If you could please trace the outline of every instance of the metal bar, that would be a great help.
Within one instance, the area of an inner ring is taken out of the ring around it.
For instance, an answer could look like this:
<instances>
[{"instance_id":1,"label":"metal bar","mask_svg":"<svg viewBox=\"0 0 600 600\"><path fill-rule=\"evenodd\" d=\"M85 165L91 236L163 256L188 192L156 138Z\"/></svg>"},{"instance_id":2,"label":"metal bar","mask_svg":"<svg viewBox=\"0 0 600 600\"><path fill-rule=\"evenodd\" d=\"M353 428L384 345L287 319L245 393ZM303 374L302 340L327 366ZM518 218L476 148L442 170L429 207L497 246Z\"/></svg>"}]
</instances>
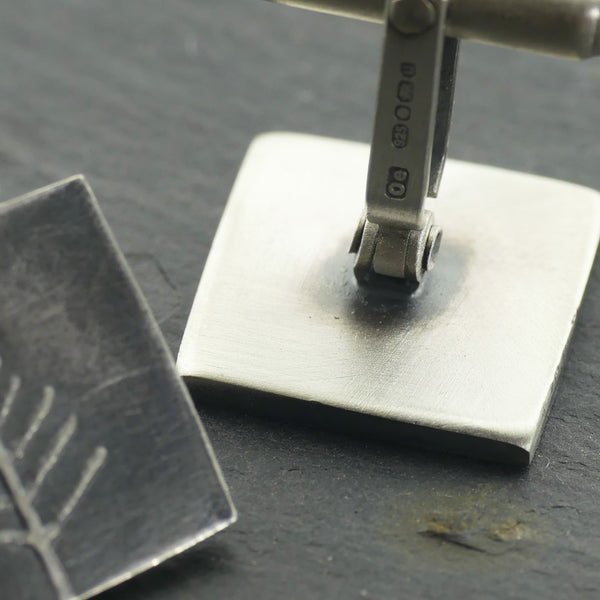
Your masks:
<instances>
[{"instance_id":1,"label":"metal bar","mask_svg":"<svg viewBox=\"0 0 600 600\"><path fill-rule=\"evenodd\" d=\"M450 0L447 18L447 35L461 39L468 39L572 58L587 58L600 55L600 0ZM274 2L317 11L384 23L385 0L270 0Z\"/></svg>"},{"instance_id":2,"label":"metal bar","mask_svg":"<svg viewBox=\"0 0 600 600\"><path fill-rule=\"evenodd\" d=\"M386 25L383 54L367 186L367 219L372 223L418 230L422 229L422 208L428 191L444 42L444 29L447 0L439 0L434 3L437 13L434 26L417 35L401 33L393 22L392 14Z\"/></svg>"}]
</instances>

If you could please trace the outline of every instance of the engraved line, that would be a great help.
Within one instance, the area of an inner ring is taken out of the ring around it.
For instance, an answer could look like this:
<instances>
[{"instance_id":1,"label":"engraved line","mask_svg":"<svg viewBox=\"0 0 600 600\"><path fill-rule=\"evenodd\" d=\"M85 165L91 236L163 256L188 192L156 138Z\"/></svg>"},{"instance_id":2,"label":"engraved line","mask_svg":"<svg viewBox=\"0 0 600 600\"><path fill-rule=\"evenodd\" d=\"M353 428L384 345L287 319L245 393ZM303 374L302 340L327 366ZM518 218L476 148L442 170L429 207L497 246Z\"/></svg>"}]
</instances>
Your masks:
<instances>
[{"instance_id":1,"label":"engraved line","mask_svg":"<svg viewBox=\"0 0 600 600\"><path fill-rule=\"evenodd\" d=\"M61 532L60 527L58 523L51 523L45 525L46 534L48 540L53 541L56 539Z\"/></svg>"},{"instance_id":2,"label":"engraved line","mask_svg":"<svg viewBox=\"0 0 600 600\"><path fill-rule=\"evenodd\" d=\"M33 500L39 491L46 477L55 465L63 451L75 432L77 427L77 420L76 416L72 415L67 420L58 433L55 439L50 451L43 460L42 464L28 493L28 500Z\"/></svg>"},{"instance_id":3,"label":"engraved line","mask_svg":"<svg viewBox=\"0 0 600 600\"><path fill-rule=\"evenodd\" d=\"M23 546L28 544L30 540L28 536L25 532L21 531L13 530L4 530L0 532L0 544L14 544Z\"/></svg>"},{"instance_id":4,"label":"engraved line","mask_svg":"<svg viewBox=\"0 0 600 600\"><path fill-rule=\"evenodd\" d=\"M82 473L78 484L69 498L65 503L59 513L58 518L59 523L64 522L72 512L85 493L88 487L92 482L97 473L103 465L107 456L107 450L103 447L97 447L94 453L88 460Z\"/></svg>"},{"instance_id":5,"label":"engraved line","mask_svg":"<svg viewBox=\"0 0 600 600\"><path fill-rule=\"evenodd\" d=\"M21 385L21 379L17 376L11 376L9 389L5 397L2 408L0 412L0 427L2 427L6 421L10 413L13 404L15 400Z\"/></svg>"},{"instance_id":6,"label":"engraved line","mask_svg":"<svg viewBox=\"0 0 600 600\"><path fill-rule=\"evenodd\" d=\"M155 365L150 365L133 370L105 381L85 393L80 399L80 401L86 401L92 396L104 390L127 380L138 376L150 371L155 368Z\"/></svg>"},{"instance_id":7,"label":"engraved line","mask_svg":"<svg viewBox=\"0 0 600 600\"><path fill-rule=\"evenodd\" d=\"M61 282L61 283L47 290L42 291L41 294L36 297L32 298L26 302L22 302L8 308L3 311L3 318L7 320L26 311L36 304L48 298L57 292L66 290L71 284L74 278L69 279L71 280Z\"/></svg>"},{"instance_id":8,"label":"engraved line","mask_svg":"<svg viewBox=\"0 0 600 600\"><path fill-rule=\"evenodd\" d=\"M67 600L73 596L70 583L59 559L51 545L50 540L38 514L34 508L17 472L12 462L10 454L0 439L0 470L9 492L13 498L15 505L29 531L28 541L35 549L40 557L57 593L59 600Z\"/></svg>"},{"instance_id":9,"label":"engraved line","mask_svg":"<svg viewBox=\"0 0 600 600\"><path fill-rule=\"evenodd\" d=\"M25 450L36 434L39 430L45 419L48 415L53 405L55 394L54 388L48 386L44 388L44 393L37 410L33 417L25 434L17 446L15 452L15 457L21 459L24 457Z\"/></svg>"}]
</instances>

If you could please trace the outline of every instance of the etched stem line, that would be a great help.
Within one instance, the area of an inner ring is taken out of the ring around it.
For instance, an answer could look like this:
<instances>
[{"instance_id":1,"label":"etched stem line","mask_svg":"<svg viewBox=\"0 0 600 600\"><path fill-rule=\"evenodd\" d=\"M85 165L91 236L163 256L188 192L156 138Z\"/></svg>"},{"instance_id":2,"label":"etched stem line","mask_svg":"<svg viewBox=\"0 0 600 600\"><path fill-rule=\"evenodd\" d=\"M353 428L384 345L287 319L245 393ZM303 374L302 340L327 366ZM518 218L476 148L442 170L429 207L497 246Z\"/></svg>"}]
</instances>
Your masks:
<instances>
[{"instance_id":1,"label":"etched stem line","mask_svg":"<svg viewBox=\"0 0 600 600\"><path fill-rule=\"evenodd\" d=\"M9 415L21 385L21 381L20 377L16 376L11 376L10 380L9 389L5 397L2 408L0 412L0 427L2 427L6 421Z\"/></svg>"},{"instance_id":2,"label":"etched stem line","mask_svg":"<svg viewBox=\"0 0 600 600\"><path fill-rule=\"evenodd\" d=\"M82 473L78 484L69 498L65 503L59 513L58 518L59 523L64 522L72 512L82 497L98 471L103 465L107 456L107 450L103 447L97 447L94 453L88 460Z\"/></svg>"},{"instance_id":3,"label":"etched stem line","mask_svg":"<svg viewBox=\"0 0 600 600\"><path fill-rule=\"evenodd\" d=\"M32 440L48 415L53 405L55 394L53 387L48 386L44 388L43 397L37 410L32 419L26 432L21 440L18 444L15 451L15 457L20 459L23 458L26 448Z\"/></svg>"},{"instance_id":4,"label":"etched stem line","mask_svg":"<svg viewBox=\"0 0 600 600\"><path fill-rule=\"evenodd\" d=\"M35 498L41 487L46 477L55 465L75 432L77 427L77 416L71 415L58 432L50 451L46 456L39 470L31 487L27 493L28 498L31 502Z\"/></svg>"},{"instance_id":5,"label":"etched stem line","mask_svg":"<svg viewBox=\"0 0 600 600\"><path fill-rule=\"evenodd\" d=\"M7 544L25 545L29 543L29 539L27 534L22 531L5 530L0 532L0 544Z\"/></svg>"}]
</instances>

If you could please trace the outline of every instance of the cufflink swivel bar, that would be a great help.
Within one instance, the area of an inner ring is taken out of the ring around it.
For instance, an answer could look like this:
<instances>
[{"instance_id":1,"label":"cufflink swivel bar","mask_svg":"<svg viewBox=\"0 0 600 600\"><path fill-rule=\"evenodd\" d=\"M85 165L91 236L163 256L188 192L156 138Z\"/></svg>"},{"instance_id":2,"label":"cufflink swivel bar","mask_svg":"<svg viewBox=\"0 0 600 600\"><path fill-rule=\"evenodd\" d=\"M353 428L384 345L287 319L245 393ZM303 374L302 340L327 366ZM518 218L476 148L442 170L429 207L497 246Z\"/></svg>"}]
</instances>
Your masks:
<instances>
[{"instance_id":1,"label":"cufflink swivel bar","mask_svg":"<svg viewBox=\"0 0 600 600\"><path fill-rule=\"evenodd\" d=\"M447 35L460 39L467 39L571 58L589 58L600 54L600 9L598 0L450 0L447 12ZM381 23L385 21L386 0L270 0L276 3L289 5L326 13Z\"/></svg>"},{"instance_id":2,"label":"cufflink swivel bar","mask_svg":"<svg viewBox=\"0 0 600 600\"><path fill-rule=\"evenodd\" d=\"M446 155L453 100L459 38L469 38L570 57L584 58L600 54L600 5L597 0L578 0L555 2L539 0L277 0L281 3L370 20L383 21L385 27L383 53L367 186L366 209L350 248L357 254L354 269L358 281L367 282L373 274L420 283L425 272L433 268L443 232L435 225L433 213L424 209L425 198L437 195Z\"/></svg>"}]
</instances>

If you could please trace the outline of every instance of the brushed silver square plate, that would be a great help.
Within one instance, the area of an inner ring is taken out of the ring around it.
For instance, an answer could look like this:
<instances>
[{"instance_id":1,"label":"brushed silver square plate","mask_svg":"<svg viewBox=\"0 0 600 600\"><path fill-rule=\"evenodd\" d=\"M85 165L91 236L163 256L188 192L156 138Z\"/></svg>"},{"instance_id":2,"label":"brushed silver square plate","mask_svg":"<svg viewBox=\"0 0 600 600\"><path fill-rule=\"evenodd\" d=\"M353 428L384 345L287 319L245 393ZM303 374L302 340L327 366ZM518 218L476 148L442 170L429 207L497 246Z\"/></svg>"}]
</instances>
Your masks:
<instances>
[{"instance_id":1,"label":"brushed silver square plate","mask_svg":"<svg viewBox=\"0 0 600 600\"><path fill-rule=\"evenodd\" d=\"M235 512L208 440L155 321L135 282L86 182L78 176L0 205L0 597L4 600L67 600L86 598L155 565L219 531L235 520Z\"/></svg>"},{"instance_id":2,"label":"brushed silver square plate","mask_svg":"<svg viewBox=\"0 0 600 600\"><path fill-rule=\"evenodd\" d=\"M439 197L429 203L445 233L437 266L415 293L359 287L354 278L348 248L363 208L369 148L361 144L302 135L281 133L264 135L253 142L233 190L203 274L179 352L178 369L188 381L220 393L212 398L224 403L239 403L246 409L308 420L318 425L332 425L410 443L427 444L484 458L527 464L534 455L597 247L600 228L600 194L573 184L449 160Z\"/></svg>"}]
</instances>

